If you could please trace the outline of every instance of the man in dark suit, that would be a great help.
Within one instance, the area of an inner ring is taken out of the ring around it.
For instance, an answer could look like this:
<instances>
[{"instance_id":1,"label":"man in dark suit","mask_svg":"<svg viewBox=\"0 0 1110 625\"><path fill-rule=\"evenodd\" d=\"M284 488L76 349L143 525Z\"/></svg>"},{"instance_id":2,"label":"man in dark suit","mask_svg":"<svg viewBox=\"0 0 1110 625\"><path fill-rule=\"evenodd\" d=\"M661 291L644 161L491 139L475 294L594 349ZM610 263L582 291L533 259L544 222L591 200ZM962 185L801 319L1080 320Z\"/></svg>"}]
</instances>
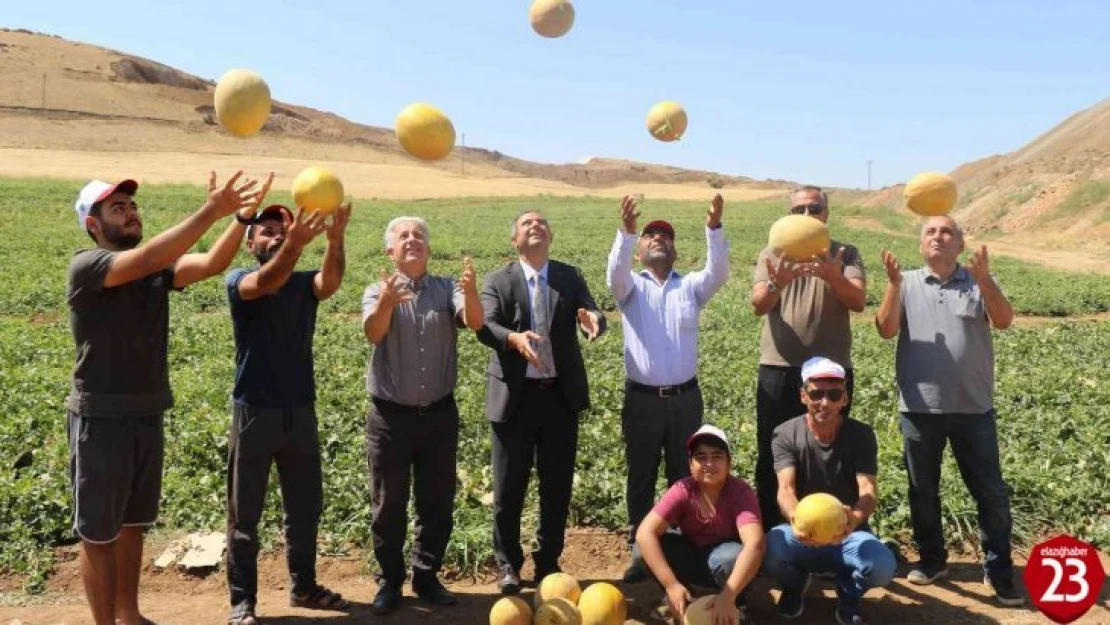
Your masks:
<instances>
[{"instance_id":1,"label":"man in dark suit","mask_svg":"<svg viewBox=\"0 0 1110 625\"><path fill-rule=\"evenodd\" d=\"M538 211L527 211L514 220L511 239L520 259L486 276L481 296L486 323L478 332L479 340L492 349L488 372L486 414L492 426L492 462L494 478L494 549L503 575L498 583L503 594L516 594L521 588L519 573L525 558L520 543L520 520L534 459L539 483L540 522L537 531L538 549L533 554L537 580L559 570L558 560L564 545L564 534L571 495L578 431L578 413L590 406L587 378L576 331L580 330L591 342L606 330L606 321L599 311L579 269L547 258L554 237L547 221Z\"/></svg>"}]
</instances>

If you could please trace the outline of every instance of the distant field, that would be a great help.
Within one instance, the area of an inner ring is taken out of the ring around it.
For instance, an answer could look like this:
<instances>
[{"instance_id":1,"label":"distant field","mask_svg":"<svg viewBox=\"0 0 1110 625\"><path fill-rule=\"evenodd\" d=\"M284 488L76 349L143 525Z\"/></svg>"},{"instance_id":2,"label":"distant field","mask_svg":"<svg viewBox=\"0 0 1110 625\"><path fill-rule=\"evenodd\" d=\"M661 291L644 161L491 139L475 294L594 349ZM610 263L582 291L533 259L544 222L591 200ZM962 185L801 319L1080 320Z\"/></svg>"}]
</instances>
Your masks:
<instances>
[{"instance_id":1,"label":"distant field","mask_svg":"<svg viewBox=\"0 0 1110 625\"><path fill-rule=\"evenodd\" d=\"M51 547L71 541L63 402L74 356L64 299L66 265L73 251L92 243L77 225L72 206L79 182L0 178L0 264L6 271L0 290L0 394L0 571L26 573L34 590L52 567ZM385 264L381 228L398 214L424 215L431 223L432 272L458 274L464 254L472 257L482 275L512 258L507 234L512 217L525 206L545 210L555 231L554 257L580 266L602 309L617 314L604 282L605 260L618 224L618 207L613 199L533 197L412 201L357 201L348 239L348 272L342 291L323 306L316 337L318 404L325 469L324 551L337 552L369 544L368 470L365 463L363 419L367 404L363 383L368 350L357 321L361 292ZM998 333L998 406L1005 473L1011 486L1018 539L1025 543L1047 532L1060 529L1108 545L1110 392L1100 371L1110 350L1110 323L1066 321ZM177 405L167 417L167 455L161 525L163 530L221 530L224 525L225 461L234 347L222 281L213 279L172 298L170 364ZM754 390L760 321L751 314L747 302L752 267L771 222L784 211L778 202L729 203L723 220L731 246L732 278L703 314L700 372L708 417L736 438L735 470L749 478L754 464ZM853 217L872 216L904 237L846 228L833 215L833 237L859 245L870 271L869 308L854 326L857 376L856 416L876 426L880 442L880 503L874 526L883 535L908 539L909 515L897 424L892 342L881 342L869 320L885 282L877 256L883 245L892 247L906 266L916 265L916 231L909 223L878 211L852 209ZM572 512L573 524L618 528L624 523L624 467L619 424L623 369L618 321L601 341L584 347L594 406L583 418ZM455 535L448 554L452 565L470 570L489 563L491 510L480 501L490 491L489 430L482 415L487 351L468 333L461 338L459 399L463 416ZM1058 272L999 257L993 268L1021 315L1068 317L1104 312L1110 305L1110 279ZM681 271L704 263L703 203L654 200L649 192L643 218L667 217L677 225ZM199 205L204 193L193 186L145 186L139 197L148 238ZM959 481L955 464L945 463L945 515L953 542L976 539L975 508ZM279 540L280 504L274 487L263 525L267 543ZM306 252L301 267L318 265L324 249L320 240ZM533 495L523 521L530 528L536 520ZM33 459L26 468L12 467L29 452ZM200 244L210 244L220 226ZM249 264L244 253L236 264Z\"/></svg>"}]
</instances>

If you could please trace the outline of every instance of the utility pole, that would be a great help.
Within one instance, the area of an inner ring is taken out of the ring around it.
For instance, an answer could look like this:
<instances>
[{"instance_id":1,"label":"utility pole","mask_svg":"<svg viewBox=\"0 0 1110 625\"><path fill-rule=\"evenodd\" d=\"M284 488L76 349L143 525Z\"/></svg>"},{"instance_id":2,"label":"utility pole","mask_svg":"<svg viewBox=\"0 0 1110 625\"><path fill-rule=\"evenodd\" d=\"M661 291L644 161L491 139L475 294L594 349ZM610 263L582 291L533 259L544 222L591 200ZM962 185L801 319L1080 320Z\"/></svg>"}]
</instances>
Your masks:
<instances>
[{"instance_id":1,"label":"utility pole","mask_svg":"<svg viewBox=\"0 0 1110 625\"><path fill-rule=\"evenodd\" d=\"M870 191L872 187L872 160L868 159L867 162L868 171L867 176L867 190Z\"/></svg>"},{"instance_id":2,"label":"utility pole","mask_svg":"<svg viewBox=\"0 0 1110 625\"><path fill-rule=\"evenodd\" d=\"M461 174L465 177L465 137L465 133L461 133L461 147L460 154L462 162L462 169Z\"/></svg>"}]
</instances>

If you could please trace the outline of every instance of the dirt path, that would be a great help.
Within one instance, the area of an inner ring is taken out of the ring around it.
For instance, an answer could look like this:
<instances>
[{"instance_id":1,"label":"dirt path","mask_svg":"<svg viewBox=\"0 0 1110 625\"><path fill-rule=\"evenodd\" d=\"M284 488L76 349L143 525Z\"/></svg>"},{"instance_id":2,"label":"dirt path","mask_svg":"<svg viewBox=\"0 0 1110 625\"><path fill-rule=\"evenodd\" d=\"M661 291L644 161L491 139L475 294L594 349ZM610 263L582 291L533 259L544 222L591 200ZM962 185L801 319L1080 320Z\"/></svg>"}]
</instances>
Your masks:
<instances>
[{"instance_id":1,"label":"dirt path","mask_svg":"<svg viewBox=\"0 0 1110 625\"><path fill-rule=\"evenodd\" d=\"M1088 272L1104 275L1110 275L1110 257L1107 253L1088 250L1055 250L1038 248L1028 243L1006 240L969 238L969 244L987 245L990 252L1055 269L1076 272ZM913 237L914 233L901 232L888 228L875 219L867 217L845 217L843 223L852 228L882 233L897 237Z\"/></svg>"},{"instance_id":2,"label":"dirt path","mask_svg":"<svg viewBox=\"0 0 1110 625\"><path fill-rule=\"evenodd\" d=\"M358 557L321 559L318 565L320 581L344 594L356 604L350 613L316 612L288 607L284 561L274 554L260 561L259 613L267 625L308 625L314 623L378 623L394 625L425 625L429 623L487 624L489 608L499 596L492 580L455 580L449 586L460 595L460 605L452 609L431 609L408 595L400 611L387 617L374 616L369 608L375 585L363 570L363 560ZM906 584L904 566L889 589L870 592L865 603L871 623L905 625L955 623L982 624L1037 624L1050 622L1032 608L1004 609L991 602L981 582L981 568L967 557L952 561L949 580L932 587L917 587ZM147 570L143 572L141 600L145 614L160 625L226 622L226 585L221 571L203 577ZM621 587L629 601L629 624L662 622L652 614L661 596L651 583L624 585L618 581L625 562L625 551L620 535L581 530L569 535L562 565L585 586L594 581L608 581ZM0 581L0 606L0 625L18 621L26 625L90 624L72 549L62 555L69 559L60 565L45 596L28 597L19 593L17 580ZM778 618L773 604L778 593L769 579L757 579L751 603L754 616L762 623L834 623L835 596L829 581L816 582L809 592L805 617L788 622ZM1105 587L1099 604L1077 623L1110 624ZM529 564L522 573L527 581L531 575ZM533 590L526 589L523 596L530 601Z\"/></svg>"}]
</instances>

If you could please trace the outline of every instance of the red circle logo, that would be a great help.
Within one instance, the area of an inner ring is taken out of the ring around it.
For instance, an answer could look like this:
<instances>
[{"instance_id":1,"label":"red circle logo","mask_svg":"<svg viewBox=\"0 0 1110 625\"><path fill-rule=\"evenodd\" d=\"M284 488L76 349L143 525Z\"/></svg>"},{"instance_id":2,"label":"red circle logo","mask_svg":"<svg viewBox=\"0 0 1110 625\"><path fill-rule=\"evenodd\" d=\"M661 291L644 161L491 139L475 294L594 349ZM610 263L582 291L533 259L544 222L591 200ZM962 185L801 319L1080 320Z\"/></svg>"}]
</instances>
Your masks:
<instances>
[{"instance_id":1,"label":"red circle logo","mask_svg":"<svg viewBox=\"0 0 1110 625\"><path fill-rule=\"evenodd\" d=\"M1024 581L1033 602L1044 615L1058 623L1070 623L1081 617L1094 605L1100 594L1106 575L1095 547L1070 536L1063 535L1038 544L1033 549L1024 571Z\"/></svg>"}]
</instances>

